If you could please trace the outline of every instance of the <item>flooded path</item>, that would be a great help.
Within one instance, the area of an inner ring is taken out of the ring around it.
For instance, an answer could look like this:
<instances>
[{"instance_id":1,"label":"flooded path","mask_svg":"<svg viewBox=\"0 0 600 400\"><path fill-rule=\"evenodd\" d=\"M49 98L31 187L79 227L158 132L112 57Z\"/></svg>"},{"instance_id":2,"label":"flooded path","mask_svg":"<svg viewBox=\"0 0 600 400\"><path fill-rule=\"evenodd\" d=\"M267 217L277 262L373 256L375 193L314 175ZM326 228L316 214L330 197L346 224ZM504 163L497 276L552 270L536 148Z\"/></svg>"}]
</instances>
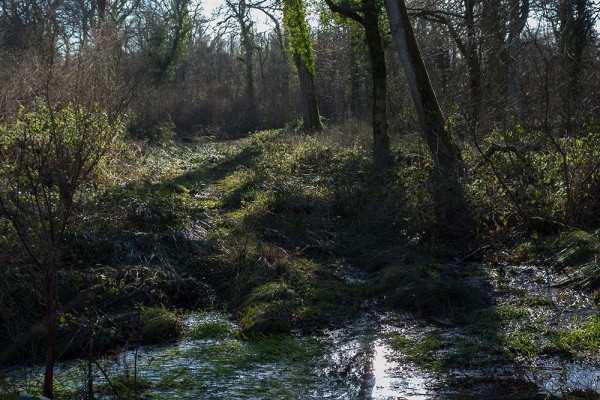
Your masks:
<instances>
[{"instance_id":1,"label":"flooded path","mask_svg":"<svg viewBox=\"0 0 600 400\"><path fill-rule=\"evenodd\" d=\"M576 333L585 319L599 315L598 307L587 297L566 289L551 288L550 280L537 276L535 268L517 267L495 278L496 303L481 311L481 320L464 325L445 324L416 317L413 313L376 311L375 306L365 309L360 316L335 329L328 329L308 335L265 336L249 340L240 337L237 325L224 314L213 312L188 315L186 337L173 343L140 347L91 364L83 360L60 363L57 368L58 399L85 399L92 387L96 399L138 398L143 399L190 398L213 399L338 399L384 400L464 399L488 398L537 399L563 397L568 393L592 391L600 392L600 365L595 358L583 358L575 354L568 359L552 352L549 340L554 332L572 327ZM2 382L1 394L8 391L33 392L41 386L42 370L37 367L13 369ZM537 353L527 354L528 346L538 346Z\"/></svg>"},{"instance_id":2,"label":"flooded path","mask_svg":"<svg viewBox=\"0 0 600 400\"><path fill-rule=\"evenodd\" d=\"M106 378L115 386L126 376L137 379L138 388L121 386L121 396L137 389L143 399L186 398L219 399L387 399L405 399L416 400L433 398L436 380L432 375L415 366L403 365L395 360L395 353L386 340L390 333L414 328L414 322L409 314L398 316L368 313L358 319L340 328L309 337L284 337L244 340L233 337L186 339L168 345L150 346L126 352L93 366L91 376L84 361L63 363L58 366L57 382L61 392L70 394L63 398L82 398L88 379L92 378L98 398L107 399L117 398ZM24 391L36 387L42 371L32 373L24 369L15 369L8 374L15 386ZM217 314L206 314L202 317L214 321L223 317ZM195 323L203 321L195 318Z\"/></svg>"}]
</instances>

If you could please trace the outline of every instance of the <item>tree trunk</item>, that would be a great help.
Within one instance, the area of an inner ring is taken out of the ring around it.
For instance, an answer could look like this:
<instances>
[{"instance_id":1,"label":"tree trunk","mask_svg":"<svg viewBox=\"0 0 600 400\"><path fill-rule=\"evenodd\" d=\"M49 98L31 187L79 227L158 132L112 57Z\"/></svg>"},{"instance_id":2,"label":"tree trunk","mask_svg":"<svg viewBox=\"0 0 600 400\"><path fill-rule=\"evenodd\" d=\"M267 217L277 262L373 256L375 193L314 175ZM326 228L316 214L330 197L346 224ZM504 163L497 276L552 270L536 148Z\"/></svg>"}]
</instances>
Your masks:
<instances>
[{"instance_id":1,"label":"tree trunk","mask_svg":"<svg viewBox=\"0 0 600 400\"><path fill-rule=\"evenodd\" d=\"M57 334L57 328L56 324L57 314L57 269L56 257L53 254L46 266L46 314L45 316L47 328L47 345L43 392L45 397L53 398L54 365L56 358Z\"/></svg>"},{"instance_id":2,"label":"tree trunk","mask_svg":"<svg viewBox=\"0 0 600 400\"><path fill-rule=\"evenodd\" d=\"M246 126L249 131L256 129L258 125L258 121L256 99L256 95L254 75L255 73L253 51L251 40L243 40L244 51L245 55L244 59L245 67L246 89L245 87L247 105Z\"/></svg>"},{"instance_id":3,"label":"tree trunk","mask_svg":"<svg viewBox=\"0 0 600 400\"><path fill-rule=\"evenodd\" d=\"M363 0L364 24L366 40L368 48L373 85L372 92L373 97L372 102L373 150L374 162L376 166L385 168L390 164L390 139L388 133L387 110L387 74L383 41L378 24L379 13L375 0Z\"/></svg>"},{"instance_id":4,"label":"tree trunk","mask_svg":"<svg viewBox=\"0 0 600 400\"><path fill-rule=\"evenodd\" d=\"M564 130L568 133L573 129L576 121L576 117L582 104L582 97L581 78L584 66L583 59L585 48L590 44L592 39L590 34L593 30L593 21L591 17L591 6L588 0L563 0L559 9L560 15L560 52L562 57L563 67L564 71L568 74L566 78L566 89L563 96L564 118Z\"/></svg>"},{"instance_id":5,"label":"tree trunk","mask_svg":"<svg viewBox=\"0 0 600 400\"><path fill-rule=\"evenodd\" d=\"M529 0L512 0L509 15L507 47L506 55L507 57L506 63L507 67L506 86L508 107L509 113L518 120L520 98L519 71L519 66L518 57L521 50L521 35L526 25L529 16L530 6Z\"/></svg>"},{"instance_id":6,"label":"tree trunk","mask_svg":"<svg viewBox=\"0 0 600 400\"><path fill-rule=\"evenodd\" d=\"M385 0L386 9L389 17L391 31L406 77L418 116L423 137L428 147L434 162L434 183L433 196L436 208L436 214L439 234L442 239L457 240L461 241L471 237L474 224L459 180L461 163L460 151L446 128L445 121L433 89L410 23L404 0Z\"/></svg>"},{"instance_id":7,"label":"tree trunk","mask_svg":"<svg viewBox=\"0 0 600 400\"><path fill-rule=\"evenodd\" d=\"M373 97L372 117L373 135L373 152L374 164L380 168L385 168L389 165L390 159L390 141L387 131L388 127L387 118L387 76L383 41L379 27L379 9L377 4L377 0L362 0L361 4L362 16L353 9L335 4L332 0L325 0L331 10L356 21L365 29L365 33L366 43L368 48L373 87L372 91Z\"/></svg>"},{"instance_id":8,"label":"tree trunk","mask_svg":"<svg viewBox=\"0 0 600 400\"><path fill-rule=\"evenodd\" d=\"M480 114L482 103L482 85L481 68L478 51L475 27L474 12L475 1L471 0L465 0L467 39L465 56L467 60L467 64L469 72L470 92L470 100L468 120L470 124L475 125L479 122ZM412 27L407 20L411 31L412 33ZM418 48L415 40L415 46L418 52ZM404 10L406 5L403 3Z\"/></svg>"},{"instance_id":9,"label":"tree trunk","mask_svg":"<svg viewBox=\"0 0 600 400\"><path fill-rule=\"evenodd\" d=\"M317 100L315 83L313 75L302 61L301 57L296 51L294 54L294 59L296 66L300 85L302 114L304 127L307 131L321 130L322 126L320 121Z\"/></svg>"},{"instance_id":10,"label":"tree trunk","mask_svg":"<svg viewBox=\"0 0 600 400\"><path fill-rule=\"evenodd\" d=\"M351 64L350 66L351 70L350 74L351 82L351 89L350 112L350 116L357 118L361 117L361 113L359 112L361 103L360 88L360 78L359 69L357 63L356 51L353 45L350 45L350 55L349 60Z\"/></svg>"}]
</instances>

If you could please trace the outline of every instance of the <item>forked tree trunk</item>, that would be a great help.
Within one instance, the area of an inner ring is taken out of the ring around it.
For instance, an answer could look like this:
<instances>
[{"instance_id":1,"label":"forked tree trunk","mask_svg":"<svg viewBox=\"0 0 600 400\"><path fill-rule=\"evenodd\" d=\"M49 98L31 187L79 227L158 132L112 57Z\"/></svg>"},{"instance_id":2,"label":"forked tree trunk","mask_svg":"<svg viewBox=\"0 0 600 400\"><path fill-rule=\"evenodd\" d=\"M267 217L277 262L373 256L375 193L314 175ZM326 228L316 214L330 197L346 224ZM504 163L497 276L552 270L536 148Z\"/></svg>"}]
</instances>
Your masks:
<instances>
[{"instance_id":1,"label":"forked tree trunk","mask_svg":"<svg viewBox=\"0 0 600 400\"><path fill-rule=\"evenodd\" d=\"M435 203L435 212L440 237L447 240L463 240L471 237L474 225L462 187L459 180L461 164L460 152L457 146L446 127L445 121L432 86L411 25L404 0L384 0L389 20L392 34L407 80L419 120L421 131L434 162L434 183L433 196Z\"/></svg>"},{"instance_id":2,"label":"forked tree trunk","mask_svg":"<svg viewBox=\"0 0 600 400\"><path fill-rule=\"evenodd\" d=\"M330 0L325 0L331 10L357 22L365 29L365 36L368 49L373 87L372 125L373 131L373 154L374 164L381 170L388 168L390 161L390 141L388 133L387 110L386 102L387 92L387 81L384 46L379 26L379 8L376 0L361 0L361 6L362 16L355 10L346 6L339 5Z\"/></svg>"}]
</instances>

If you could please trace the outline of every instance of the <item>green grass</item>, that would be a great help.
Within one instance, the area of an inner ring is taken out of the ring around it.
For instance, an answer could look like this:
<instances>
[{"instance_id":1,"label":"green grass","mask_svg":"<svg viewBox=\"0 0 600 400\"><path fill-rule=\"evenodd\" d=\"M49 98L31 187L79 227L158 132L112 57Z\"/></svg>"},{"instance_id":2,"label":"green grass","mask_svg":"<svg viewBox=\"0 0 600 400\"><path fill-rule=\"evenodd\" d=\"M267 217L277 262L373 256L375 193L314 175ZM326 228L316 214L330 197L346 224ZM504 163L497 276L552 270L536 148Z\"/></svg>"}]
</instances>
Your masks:
<instances>
[{"instance_id":1,"label":"green grass","mask_svg":"<svg viewBox=\"0 0 600 400\"><path fill-rule=\"evenodd\" d=\"M401 354L400 357L412 362L416 363L424 367L436 371L442 371L446 365L446 361L443 357L439 357L438 352L446 347L447 343L441 335L439 331L434 330L425 333L423 336L416 338L410 338L400 335L394 335L389 340L390 346Z\"/></svg>"},{"instance_id":2,"label":"green grass","mask_svg":"<svg viewBox=\"0 0 600 400\"><path fill-rule=\"evenodd\" d=\"M213 338L220 339L230 337L236 337L239 333L239 328L232 322L220 315L212 315L206 316L201 314L199 317L201 320L195 324L189 333L189 336L196 339L209 339Z\"/></svg>"},{"instance_id":3,"label":"green grass","mask_svg":"<svg viewBox=\"0 0 600 400\"><path fill-rule=\"evenodd\" d=\"M174 312L169 310L164 307L142 307L140 310L140 315L141 325L140 338L147 343L156 343L174 339L180 336L183 332L183 326L178 315Z\"/></svg>"},{"instance_id":4,"label":"green grass","mask_svg":"<svg viewBox=\"0 0 600 400\"><path fill-rule=\"evenodd\" d=\"M587 355L596 356L600 355L600 316L596 315L582 320L579 324L575 324L572 328L560 329L554 332L554 336L556 344L559 348L572 352L582 352Z\"/></svg>"}]
</instances>

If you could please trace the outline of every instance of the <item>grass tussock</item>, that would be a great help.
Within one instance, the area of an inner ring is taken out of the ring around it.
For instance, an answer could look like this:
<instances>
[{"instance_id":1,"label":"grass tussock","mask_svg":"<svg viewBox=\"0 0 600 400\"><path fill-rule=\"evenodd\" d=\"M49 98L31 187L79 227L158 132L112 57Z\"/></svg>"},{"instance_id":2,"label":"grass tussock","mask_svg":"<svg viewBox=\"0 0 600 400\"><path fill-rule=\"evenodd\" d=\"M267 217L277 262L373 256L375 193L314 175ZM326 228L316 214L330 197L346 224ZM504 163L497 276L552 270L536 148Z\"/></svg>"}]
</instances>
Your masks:
<instances>
[{"instance_id":1,"label":"grass tussock","mask_svg":"<svg viewBox=\"0 0 600 400\"><path fill-rule=\"evenodd\" d=\"M598 258L600 255L600 232L587 232L579 230L574 230L561 234L549 248L551 252L550 259L554 266L566 275L558 279L555 286L568 286L576 289L588 291L594 291L600 289L600 264Z\"/></svg>"},{"instance_id":2,"label":"grass tussock","mask_svg":"<svg viewBox=\"0 0 600 400\"><path fill-rule=\"evenodd\" d=\"M178 315L174 312L162 307L152 307L150 308L144 307L139 310L141 327L140 332L140 339L146 343L158 343L174 339L181 335L183 332L183 326Z\"/></svg>"}]
</instances>

